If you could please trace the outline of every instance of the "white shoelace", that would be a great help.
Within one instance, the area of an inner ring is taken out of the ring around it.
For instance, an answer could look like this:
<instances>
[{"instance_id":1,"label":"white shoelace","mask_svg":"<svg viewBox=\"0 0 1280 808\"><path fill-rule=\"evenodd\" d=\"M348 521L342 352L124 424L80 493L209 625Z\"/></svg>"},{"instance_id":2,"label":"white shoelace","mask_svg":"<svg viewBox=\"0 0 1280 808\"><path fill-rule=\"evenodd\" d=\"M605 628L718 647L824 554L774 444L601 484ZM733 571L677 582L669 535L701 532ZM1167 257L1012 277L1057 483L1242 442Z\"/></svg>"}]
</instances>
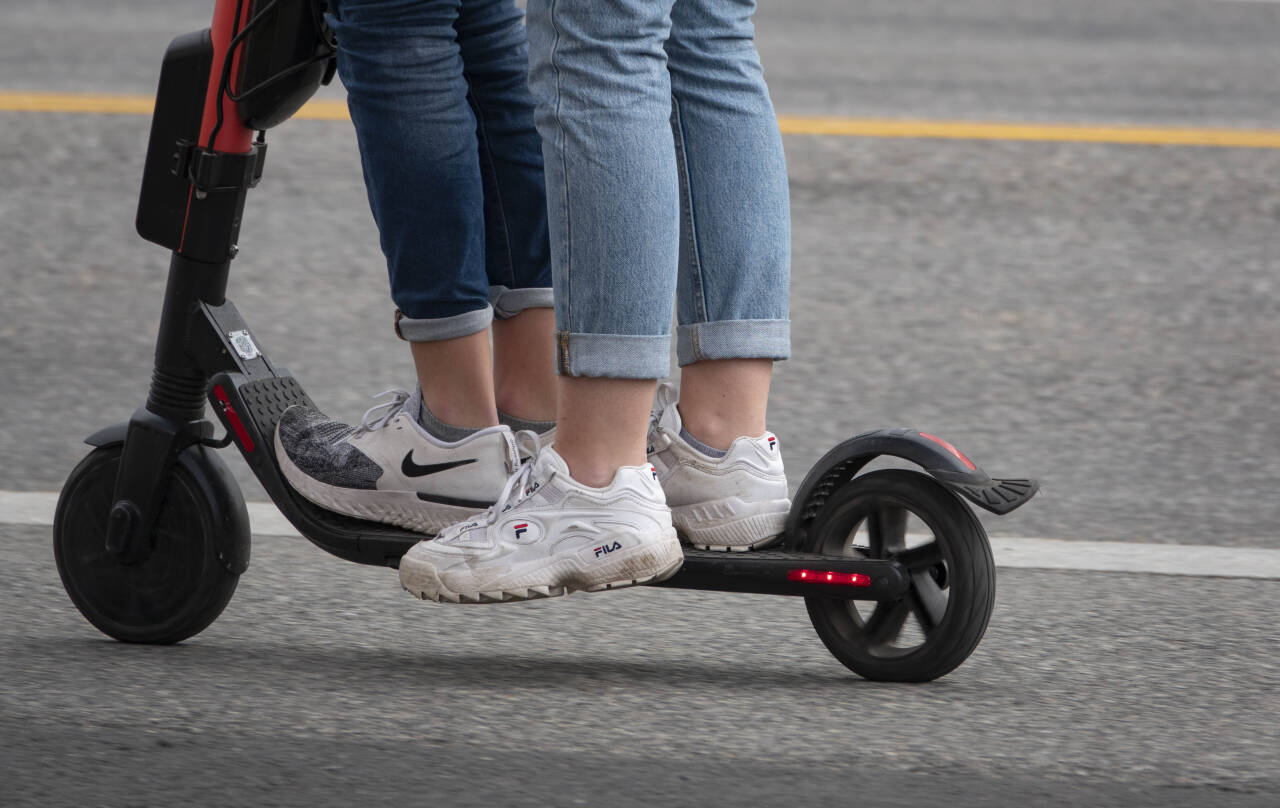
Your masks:
<instances>
[{"instance_id":1,"label":"white shoelace","mask_svg":"<svg viewBox=\"0 0 1280 808\"><path fill-rule=\"evenodd\" d=\"M360 425L355 428L351 436L356 436L380 429L386 426L394 417L400 413L411 396L409 392L403 389L393 388L381 392L373 397L376 399L391 395L392 399L369 408L362 417Z\"/></svg>"},{"instance_id":2,"label":"white shoelace","mask_svg":"<svg viewBox=\"0 0 1280 808\"><path fill-rule=\"evenodd\" d=\"M486 527L495 523L501 514L532 494L536 487L530 485L538 457L542 449L540 439L536 432L529 430L522 430L515 433L517 448L531 449L531 455L508 479L497 501L482 513L465 524L469 527Z\"/></svg>"}]
</instances>

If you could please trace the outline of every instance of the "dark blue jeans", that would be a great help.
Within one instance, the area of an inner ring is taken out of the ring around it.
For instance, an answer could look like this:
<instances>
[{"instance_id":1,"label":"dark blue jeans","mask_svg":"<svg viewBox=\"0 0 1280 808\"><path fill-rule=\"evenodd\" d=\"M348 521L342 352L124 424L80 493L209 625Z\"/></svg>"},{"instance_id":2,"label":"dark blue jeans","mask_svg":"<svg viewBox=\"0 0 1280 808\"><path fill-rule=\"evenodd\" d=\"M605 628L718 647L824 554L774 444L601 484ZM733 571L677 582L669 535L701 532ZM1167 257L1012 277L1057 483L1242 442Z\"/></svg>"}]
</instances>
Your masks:
<instances>
[{"instance_id":1,"label":"dark blue jeans","mask_svg":"<svg viewBox=\"0 0 1280 808\"><path fill-rule=\"evenodd\" d=\"M511 316L529 307L551 307L552 301L542 150L527 82L528 52L521 12L511 0L329 0L338 41L338 73L348 92L348 104L357 135L367 191L388 265L392 298L399 310L397 331L412 342L448 339L485 330L494 316Z\"/></svg>"}]
</instances>

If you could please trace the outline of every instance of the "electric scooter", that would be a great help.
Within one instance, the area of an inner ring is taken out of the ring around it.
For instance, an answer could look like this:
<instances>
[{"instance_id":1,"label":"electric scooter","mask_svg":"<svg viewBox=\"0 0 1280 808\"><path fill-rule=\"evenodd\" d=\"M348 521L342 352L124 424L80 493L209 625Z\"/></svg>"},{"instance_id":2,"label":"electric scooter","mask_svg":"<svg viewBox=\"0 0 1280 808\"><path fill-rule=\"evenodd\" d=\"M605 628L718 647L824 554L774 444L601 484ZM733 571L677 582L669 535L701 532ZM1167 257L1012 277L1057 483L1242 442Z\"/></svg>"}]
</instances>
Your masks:
<instances>
[{"instance_id":1,"label":"electric scooter","mask_svg":"<svg viewBox=\"0 0 1280 808\"><path fill-rule=\"evenodd\" d=\"M58 502L53 531L56 564L69 597L91 624L118 641L173 644L201 632L224 610L250 560L250 526L242 493L216 450L235 444L279 509L305 537L325 551L352 562L392 567L422 535L324 511L296 494L282 477L272 440L279 417L289 406L312 403L298 380L270 358L225 293L247 193L262 178L267 131L290 117L334 74L336 42L325 21L323 0L217 0L211 27L173 39L163 59L139 203L136 228L142 237L172 251L149 395L130 420L97 431L85 440L93 448L68 477ZM657 586L804 597L814 628L831 653L853 672L872 680L929 681L956 669L979 644L993 609L995 574L988 538L967 502L1000 515L1025 504L1039 488L1033 479L993 479L944 439L911 429L885 429L857 435L829 451L803 479L777 549L736 553L686 550L683 568ZM922 469L863 470L880 456L898 457ZM224 431L220 438L205 415L207 401Z\"/></svg>"}]
</instances>

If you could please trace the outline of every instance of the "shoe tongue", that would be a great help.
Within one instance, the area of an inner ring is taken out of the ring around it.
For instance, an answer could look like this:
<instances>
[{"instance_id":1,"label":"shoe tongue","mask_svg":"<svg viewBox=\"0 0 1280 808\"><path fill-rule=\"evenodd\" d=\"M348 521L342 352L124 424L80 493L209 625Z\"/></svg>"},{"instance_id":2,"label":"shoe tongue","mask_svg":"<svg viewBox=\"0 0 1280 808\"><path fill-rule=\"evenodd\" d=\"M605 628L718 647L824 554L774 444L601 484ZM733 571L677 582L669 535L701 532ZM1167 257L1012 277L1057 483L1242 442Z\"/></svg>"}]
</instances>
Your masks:
<instances>
[{"instance_id":1,"label":"shoe tongue","mask_svg":"<svg viewBox=\"0 0 1280 808\"><path fill-rule=\"evenodd\" d=\"M670 402L662 412L659 419L659 425L673 435L678 435L682 429L682 420L675 402Z\"/></svg>"},{"instance_id":2,"label":"shoe tongue","mask_svg":"<svg viewBox=\"0 0 1280 808\"><path fill-rule=\"evenodd\" d=\"M553 473L558 473L571 478L567 464L554 448L549 446L542 449L538 455L538 475L545 477Z\"/></svg>"},{"instance_id":3,"label":"shoe tongue","mask_svg":"<svg viewBox=\"0 0 1280 808\"><path fill-rule=\"evenodd\" d=\"M503 428L502 434L505 439L508 454L507 459L508 469L513 473L521 466L521 456L517 442L513 434L509 428Z\"/></svg>"},{"instance_id":4,"label":"shoe tongue","mask_svg":"<svg viewBox=\"0 0 1280 808\"><path fill-rule=\"evenodd\" d=\"M420 385L415 384L409 397L404 404L402 410L415 424L421 424L421 411L423 402L423 398Z\"/></svg>"}]
</instances>

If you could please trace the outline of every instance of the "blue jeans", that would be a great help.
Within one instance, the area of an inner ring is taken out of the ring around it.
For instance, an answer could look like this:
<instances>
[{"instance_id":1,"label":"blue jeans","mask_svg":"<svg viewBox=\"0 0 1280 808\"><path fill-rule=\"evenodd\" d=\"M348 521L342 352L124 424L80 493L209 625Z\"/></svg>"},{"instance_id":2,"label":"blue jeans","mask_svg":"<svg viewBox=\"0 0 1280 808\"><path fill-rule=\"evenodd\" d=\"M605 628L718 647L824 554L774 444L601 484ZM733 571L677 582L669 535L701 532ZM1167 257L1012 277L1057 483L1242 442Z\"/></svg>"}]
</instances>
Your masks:
<instances>
[{"instance_id":1,"label":"blue jeans","mask_svg":"<svg viewBox=\"0 0 1280 808\"><path fill-rule=\"evenodd\" d=\"M754 43L753 0L527 0L532 87L546 168L557 330L557 367L563 375L655 379L668 375L673 301L677 316L677 357L681 366L706 359L751 358L783 359L789 355L789 196L782 142Z\"/></svg>"},{"instance_id":2,"label":"blue jeans","mask_svg":"<svg viewBox=\"0 0 1280 808\"><path fill-rule=\"evenodd\" d=\"M483 331L494 316L511 316L527 308L552 306L542 152L527 84L528 50L520 12L511 0L330 0L331 20L339 42L338 72L348 92L348 104L357 135L367 191L388 264L392 298L398 308L397 333L413 342L446 339Z\"/></svg>"}]
</instances>

